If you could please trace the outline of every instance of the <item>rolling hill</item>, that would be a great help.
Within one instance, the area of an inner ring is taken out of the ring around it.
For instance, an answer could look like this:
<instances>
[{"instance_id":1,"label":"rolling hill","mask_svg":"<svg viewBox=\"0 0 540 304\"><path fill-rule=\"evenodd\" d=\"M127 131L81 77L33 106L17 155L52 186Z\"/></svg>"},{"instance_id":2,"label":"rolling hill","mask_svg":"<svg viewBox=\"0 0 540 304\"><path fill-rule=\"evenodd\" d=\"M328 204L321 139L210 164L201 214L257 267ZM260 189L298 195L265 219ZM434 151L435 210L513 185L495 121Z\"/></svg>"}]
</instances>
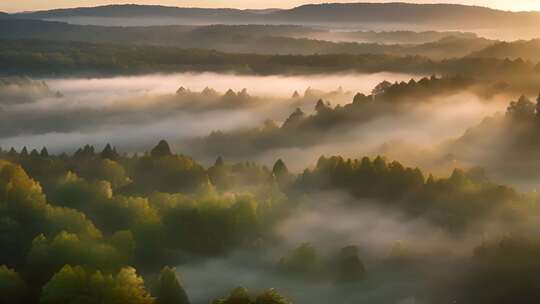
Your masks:
<instances>
[{"instance_id":1,"label":"rolling hill","mask_svg":"<svg viewBox=\"0 0 540 304\"><path fill-rule=\"evenodd\" d=\"M65 20L76 23L81 22L91 23L92 18L129 18L136 17L140 20L156 18L169 18L171 22L179 24L194 23L214 24L219 23L235 24L254 23L265 24L269 23L298 24L331 24L338 26L368 24L398 24L419 27L432 27L452 29L459 29L469 28L474 29L536 26L540 20L540 12L512 12L496 10L483 7L449 4L374 3L330 3L324 4L303 5L292 9L278 10L274 9L258 10L187 8L160 6L138 5L116 5L82 8L50 10L15 14L20 18Z\"/></svg>"},{"instance_id":2,"label":"rolling hill","mask_svg":"<svg viewBox=\"0 0 540 304\"><path fill-rule=\"evenodd\" d=\"M439 37L445 37L435 41L419 44L389 44L345 42L336 42L304 38L308 36L319 33L331 35L335 32L323 32L307 27L278 25L227 25L193 26L113 27L76 25L53 21L17 19L0 20L0 39L33 39L122 44L171 46L185 48L192 48L213 49L225 52L244 53L295 55L328 54L382 54L403 56L412 55L418 55L428 57L432 59L440 59L462 57L491 45L494 41L452 32L443 36L442 32Z\"/></svg>"}]
</instances>

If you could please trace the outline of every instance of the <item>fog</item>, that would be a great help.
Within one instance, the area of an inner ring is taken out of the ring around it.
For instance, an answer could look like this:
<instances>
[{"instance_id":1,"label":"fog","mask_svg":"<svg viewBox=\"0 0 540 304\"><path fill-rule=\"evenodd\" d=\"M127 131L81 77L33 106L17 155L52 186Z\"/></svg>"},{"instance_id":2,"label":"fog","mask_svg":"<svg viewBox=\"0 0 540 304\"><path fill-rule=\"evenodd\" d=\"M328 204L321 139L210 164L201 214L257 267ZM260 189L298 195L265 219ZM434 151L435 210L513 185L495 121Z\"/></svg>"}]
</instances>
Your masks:
<instances>
[{"instance_id":1,"label":"fog","mask_svg":"<svg viewBox=\"0 0 540 304\"><path fill-rule=\"evenodd\" d=\"M247 88L250 93L261 96L282 97L290 97L295 90L301 92L310 87L326 91L334 90L339 87L350 91L367 93L380 82L384 80L392 81L406 81L419 76L396 73L352 74L337 74L302 76L252 76L229 74L207 73L185 73L165 75L154 75L89 79L43 79L50 87L60 91L68 97L80 98L85 97L108 97L113 98L129 96L137 96L143 94L161 94L174 92L181 86L196 91L201 91L206 87L210 87L218 91L224 91L231 89L237 91Z\"/></svg>"},{"instance_id":2,"label":"fog","mask_svg":"<svg viewBox=\"0 0 540 304\"><path fill-rule=\"evenodd\" d=\"M286 159L288 168L297 173L314 164L321 155L338 155L354 157L383 155L440 175L446 174L456 167L471 167L480 163L482 155L469 155L474 161L452 158L442 144L464 134L467 129L478 124L483 118L505 111L510 97L505 95L483 98L472 92L462 92L440 96L436 95L405 106L399 105L387 113L373 115L369 120L356 122L315 134L315 144L250 150L249 154L235 153L236 145L220 147L221 151L203 152L191 143L192 139L206 137L211 131L231 132L260 127L268 118L280 124L299 106L307 115L313 113L315 104L320 97L334 106L349 104L357 92L368 94L381 81L407 81L415 75L389 73L298 76L245 76L230 74L202 73L182 73L182 74L86 79L43 79L36 81L26 80L16 86L11 84L0 90L0 96L5 96L0 115L0 146L5 149L12 147L19 149L26 145L29 149L45 146L53 153L72 152L80 146L91 144L100 149L110 142L123 152L143 152L148 150L161 138L168 139L177 152L192 155L199 161L210 165L220 154L230 161L253 161L270 166L279 158ZM296 90L300 97L291 97ZM493 174L500 180L501 174Z\"/></svg>"},{"instance_id":3,"label":"fog","mask_svg":"<svg viewBox=\"0 0 540 304\"><path fill-rule=\"evenodd\" d=\"M1 113L4 125L1 135L1 147L40 147L45 145L53 152L71 151L83 144L105 145L104 141L109 141L128 152L147 148L159 138L178 140L204 135L215 129L226 130L239 127L254 126L267 119L277 119L287 114L304 99L299 99L293 104L290 98L295 90L302 94L308 89L310 102L316 102L319 93L322 97L329 92L334 91L333 97L339 102L350 102L353 92L368 92L382 80L402 81L410 79L411 75L387 73L365 75L343 74L326 76L292 77L270 76L266 77L208 73L185 73L181 74L91 79L42 79L52 91L58 91L63 96L33 96L30 102L6 105ZM243 99L244 103L227 103L212 94L223 95L229 88L239 94L245 87L249 96ZM181 87L200 94L195 98L191 95L180 96L175 92ZM216 91L201 92L208 87Z\"/></svg>"},{"instance_id":4,"label":"fog","mask_svg":"<svg viewBox=\"0 0 540 304\"><path fill-rule=\"evenodd\" d=\"M240 286L256 291L273 288L296 303L313 303L320 304L336 302L341 303L429 303L430 291L438 284L438 280L459 274L461 270L455 265L462 265L470 256L474 247L482 243L488 235L482 232L488 227L494 235L503 230L500 225L489 220L476 226L466 233L454 236L422 218L412 218L390 208L380 208L375 201L357 201L342 193L327 193L314 193L306 199L307 203L278 225L276 231L280 238L280 243L272 245L272 249L264 252L235 252L226 257L203 260L188 264L179 265L177 269L186 289L194 303L206 303L211 299L225 295L233 288ZM279 259L304 242L315 246L321 263L328 263L342 247L353 245L358 246L361 259L367 270L365 281L347 284L337 284L329 273L317 278L294 275L280 271L278 265ZM412 267L399 266L395 259L405 258Z\"/></svg>"},{"instance_id":5,"label":"fog","mask_svg":"<svg viewBox=\"0 0 540 304\"><path fill-rule=\"evenodd\" d=\"M408 107L402 110L377 117L366 122L360 122L324 132L317 133L318 143L312 146L300 145L286 148L280 147L267 150L250 150L249 156L240 152L236 158L234 155L235 147L223 147L223 156L229 157L231 161L244 159L248 158L257 162L270 165L278 158L286 159L288 168L298 173L305 168L314 165L321 155L339 155L353 158L382 155L392 159L397 159L409 165L417 166L437 174L446 174L461 164L442 159L443 154L440 144L450 139L461 136L468 128L477 124L485 117L505 110L507 103L507 97L500 96L489 100L485 100L471 93L464 92L452 96L436 97L431 101ZM219 155L206 155L207 162L214 159ZM199 155L200 158L205 159L205 155ZM309 111L311 107L303 110Z\"/></svg>"},{"instance_id":6,"label":"fog","mask_svg":"<svg viewBox=\"0 0 540 304\"><path fill-rule=\"evenodd\" d=\"M122 18L75 16L77 17L48 18L43 20L64 22L72 24L85 25L112 26L162 26L177 25L204 26L216 24L226 24L230 25L247 24L301 25L318 29L333 31L399 31L403 30L412 31L427 31L431 30L444 31L459 31L472 32L484 38L507 41L526 40L535 39L540 37L540 31L534 28L528 27L497 28L497 26L478 28L456 24L451 27L438 26L434 25L389 22L379 23L364 23L360 24L356 23L352 24L342 23L341 24L318 22L276 22L267 21L259 22L256 20L240 23L236 20L221 20L217 22L213 20L182 18L160 17Z\"/></svg>"}]
</instances>

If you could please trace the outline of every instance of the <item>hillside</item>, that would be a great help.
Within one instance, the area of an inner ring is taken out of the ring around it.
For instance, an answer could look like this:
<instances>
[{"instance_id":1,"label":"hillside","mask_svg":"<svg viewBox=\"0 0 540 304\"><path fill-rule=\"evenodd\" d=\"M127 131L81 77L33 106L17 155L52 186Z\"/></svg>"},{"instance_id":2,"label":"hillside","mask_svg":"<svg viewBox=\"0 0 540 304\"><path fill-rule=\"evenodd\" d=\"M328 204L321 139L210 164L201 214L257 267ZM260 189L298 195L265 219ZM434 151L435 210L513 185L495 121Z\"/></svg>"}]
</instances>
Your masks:
<instances>
[{"instance_id":1,"label":"hillside","mask_svg":"<svg viewBox=\"0 0 540 304\"><path fill-rule=\"evenodd\" d=\"M273 13L272 17L283 21L296 20L311 22L319 21L345 23L391 23L418 24L456 27L457 23L461 27L485 27L524 26L536 23L540 18L540 13L511 12L495 10L483 7L449 4L421 4L399 3L384 3L380 4L374 3L332 3L334 4L304 5L290 10L286 10Z\"/></svg>"},{"instance_id":2,"label":"hillside","mask_svg":"<svg viewBox=\"0 0 540 304\"><path fill-rule=\"evenodd\" d=\"M540 61L540 39L536 39L534 40L526 41L506 42L502 42L494 44L471 54L471 57L494 58L499 58L503 59L507 58L512 59L522 58L524 60L529 60L533 61L538 62Z\"/></svg>"},{"instance_id":3,"label":"hillside","mask_svg":"<svg viewBox=\"0 0 540 304\"><path fill-rule=\"evenodd\" d=\"M63 9L58 9L15 14L20 17L39 19L51 18L74 17L139 17L143 16L164 17L196 17L200 18L211 17L234 16L239 17L255 15L258 11L245 11L234 9L217 9L195 8L187 8L151 5L142 5L129 4L125 5L111 5L92 7L86 7Z\"/></svg>"},{"instance_id":4,"label":"hillside","mask_svg":"<svg viewBox=\"0 0 540 304\"><path fill-rule=\"evenodd\" d=\"M372 43L338 42L304 38L319 35L331 39L334 32L324 32L310 28L297 26L243 25L184 26L122 27L84 26L51 21L10 19L0 21L0 39L35 39L125 44L137 44L213 49L225 52L294 55L329 54L383 54L404 56L409 55L418 55L438 59L462 57L491 45L494 41L476 37L471 37L453 33L439 33L440 40L421 44L388 44ZM396 33L391 37L399 37L401 33ZM375 40L379 36L371 34ZM382 32L380 36L386 35Z\"/></svg>"},{"instance_id":5,"label":"hillside","mask_svg":"<svg viewBox=\"0 0 540 304\"><path fill-rule=\"evenodd\" d=\"M461 28L477 29L482 28L495 28L516 27L536 25L540 19L540 13L534 12L509 12L474 6L447 4L368 3L335 3L329 4L305 5L286 10L250 10L186 8L159 6L137 5L118 5L84 8L64 9L16 14L18 18L69 20L76 23L76 18L88 18L83 22L92 22L92 18L126 18L137 17L142 19L159 17L176 19L175 23L182 24L193 22L212 24L219 23L262 23L313 24L331 24L335 26L384 23L420 26L443 27L452 29Z\"/></svg>"}]
</instances>

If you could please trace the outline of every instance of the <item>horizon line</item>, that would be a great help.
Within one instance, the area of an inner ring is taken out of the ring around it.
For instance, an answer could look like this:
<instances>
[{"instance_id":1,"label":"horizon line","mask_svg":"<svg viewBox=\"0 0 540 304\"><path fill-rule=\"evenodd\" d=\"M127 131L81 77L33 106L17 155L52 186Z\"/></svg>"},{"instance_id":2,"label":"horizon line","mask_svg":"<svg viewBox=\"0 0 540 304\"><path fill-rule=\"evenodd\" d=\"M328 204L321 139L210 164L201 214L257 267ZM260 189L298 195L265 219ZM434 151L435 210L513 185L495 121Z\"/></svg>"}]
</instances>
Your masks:
<instances>
[{"instance_id":1,"label":"horizon line","mask_svg":"<svg viewBox=\"0 0 540 304\"><path fill-rule=\"evenodd\" d=\"M483 8L498 11L517 13L529 13L540 12L540 10L516 10L504 9L482 5L474 4L452 3L448 2L442 3L416 3L404 1L376 2L364 1L360 1L356 2L334 2L310 3L295 5L288 7L276 7L258 8L224 7L191 6L187 5L185 6L180 6L161 4L148 4L126 3L115 3L90 6L66 6L47 9L26 10L18 11L0 10L0 12L11 14L18 14L42 12L62 10L81 9L88 9L104 7L123 6L137 6L160 7L170 8L189 9L227 10L252 11L277 10L291 10L300 7L312 5L314 6L334 4L404 4L421 6L430 5L450 5Z\"/></svg>"}]
</instances>

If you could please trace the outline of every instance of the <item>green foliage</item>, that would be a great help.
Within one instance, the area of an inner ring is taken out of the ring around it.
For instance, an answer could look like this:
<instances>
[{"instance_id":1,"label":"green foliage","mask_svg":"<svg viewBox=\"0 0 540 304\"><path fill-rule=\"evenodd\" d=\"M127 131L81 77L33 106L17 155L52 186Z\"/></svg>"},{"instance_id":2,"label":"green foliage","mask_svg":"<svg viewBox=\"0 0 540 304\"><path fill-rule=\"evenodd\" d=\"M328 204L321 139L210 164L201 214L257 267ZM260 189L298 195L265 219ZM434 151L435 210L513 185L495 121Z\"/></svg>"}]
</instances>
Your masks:
<instances>
[{"instance_id":1,"label":"green foliage","mask_svg":"<svg viewBox=\"0 0 540 304\"><path fill-rule=\"evenodd\" d=\"M468 57L436 61L422 56L405 56L389 55L384 51L356 54L344 54L280 55L267 55L240 53L224 53L208 49L182 49L178 48L142 45L118 45L116 39L114 44L97 44L67 41L27 40L2 40L0 51L0 67L4 74L61 75L94 72L105 74L116 73L172 72L187 71L234 71L240 73L272 74L338 72L349 71L371 73L384 71L426 74L458 75L506 82L523 89L538 77L533 64L519 59L513 60ZM471 39L454 40L459 50L470 45ZM291 39L278 38L270 41L274 43L285 44L291 43ZM520 75L519 79L508 75ZM405 54L401 48L398 55ZM300 43L311 43L308 39ZM309 45L310 52L314 49Z\"/></svg>"},{"instance_id":2,"label":"green foliage","mask_svg":"<svg viewBox=\"0 0 540 304\"><path fill-rule=\"evenodd\" d=\"M298 179L294 188L296 193L304 193L312 191L321 191L344 190L356 198L365 199L375 199L378 203L404 211L412 216L423 216L450 231L460 231L475 220L482 217L488 212L496 209L509 207L511 203L523 200L513 189L475 178L460 170L455 170L450 177L436 180L431 179L426 181L422 172L416 168L406 168L398 162L387 163L383 158L379 157L372 160L365 158L359 160L344 159L338 156L320 158L315 169L305 171ZM364 199L355 203L365 203Z\"/></svg>"},{"instance_id":3,"label":"green foliage","mask_svg":"<svg viewBox=\"0 0 540 304\"><path fill-rule=\"evenodd\" d=\"M24 256L20 252L27 252L33 238L42 233L49 235L53 235L63 230L81 235L89 239L101 237L101 232L81 213L71 209L55 207L48 204L39 184L30 178L21 167L4 161L0 161L0 238L6 246L0 255L0 262L9 265L19 264Z\"/></svg>"},{"instance_id":4,"label":"green foliage","mask_svg":"<svg viewBox=\"0 0 540 304\"><path fill-rule=\"evenodd\" d=\"M54 275L48 283L44 286L40 302L44 304L97 303L151 304L155 302L153 298L147 293L144 287L143 279L137 275L135 269L129 267L121 269L116 275L104 274L99 271L92 272L79 266L74 267L66 265L59 272Z\"/></svg>"},{"instance_id":5,"label":"green foliage","mask_svg":"<svg viewBox=\"0 0 540 304\"><path fill-rule=\"evenodd\" d=\"M171 156L173 155L171 151L170 147L167 141L163 140L161 140L156 147L154 147L151 151L151 156L155 158L158 158L167 156Z\"/></svg>"},{"instance_id":6,"label":"green foliage","mask_svg":"<svg viewBox=\"0 0 540 304\"><path fill-rule=\"evenodd\" d=\"M158 281L156 285L152 291L152 295L156 298L156 304L189 304L190 302L184 289L178 280L176 273L174 268L164 267L161 271Z\"/></svg>"},{"instance_id":7,"label":"green foliage","mask_svg":"<svg viewBox=\"0 0 540 304\"><path fill-rule=\"evenodd\" d=\"M298 176L289 171L282 159L271 169L248 162L232 164L220 159L208 170L189 157L166 152L159 155L138 157L117 154L114 161L96 154L92 146L85 146L72 156L42 156L12 152L2 153L23 166L0 160L0 262L22 273L28 286L30 299L37 299L42 289L41 303L189 303L188 298L173 269L165 267L235 252L259 253L270 244L279 244L281 235L276 234L276 224L295 211L301 211L320 199L320 192L345 192L345 207L355 211L358 206L396 211L407 221L428 221L442 235L456 237L487 219L495 219L510 229L519 229L525 220L537 218L534 197L519 194L512 189L490 182L481 169L468 171L456 170L446 178L425 177L423 172L383 158L345 159L339 156L321 157L314 168L308 169ZM424 275L421 255L416 254L416 244L396 242L387 259L365 259L375 264L366 268L356 246L345 247L337 254L320 255L308 242L291 251L280 260L275 274L310 283L334 283L345 289L376 285L388 273L397 272L396 276ZM463 299L475 298L484 301L474 290L495 289L496 285L486 281L488 277L515 278L522 273L533 282L537 279L526 268L535 269L536 246L534 242L506 241L500 248L489 243L476 251L472 264L464 264L472 275L457 290L465 293ZM252 296L245 289L238 289L229 296L214 303L280 304L289 302L273 290ZM518 291L534 299L536 285L522 286L509 284L507 289L501 289L501 298L507 294L520 299ZM150 278L159 278L151 286L155 300L145 291L140 278L126 265L133 265ZM319 116L335 111L322 102L319 106ZM16 275L0 268L0 289L3 271L10 280L17 282ZM23 168L40 176L46 186L32 179ZM373 102L373 98L358 96L356 103ZM46 176L47 168L52 168L53 176ZM377 94L387 94L389 86Z\"/></svg>"},{"instance_id":8,"label":"green foliage","mask_svg":"<svg viewBox=\"0 0 540 304\"><path fill-rule=\"evenodd\" d=\"M175 247L186 251L200 254L211 255L223 253L229 249L248 244L261 236L260 222L257 210L257 204L253 197L240 195L228 195L194 198L185 196L161 194L153 197L156 203L166 207L161 207L164 228L170 239L170 244ZM161 198L164 202L158 202ZM192 233L197 230L197 234ZM204 238L199 237L204 234Z\"/></svg>"},{"instance_id":9,"label":"green foliage","mask_svg":"<svg viewBox=\"0 0 540 304\"><path fill-rule=\"evenodd\" d=\"M272 172L267 168L251 162L240 162L242 163L217 165L211 167L207 170L210 181L216 186L218 190L225 191L236 191L247 190L252 191L262 185L264 186L272 180Z\"/></svg>"},{"instance_id":10,"label":"green foliage","mask_svg":"<svg viewBox=\"0 0 540 304\"><path fill-rule=\"evenodd\" d=\"M484 98L491 98L504 88L495 89L494 86L471 77L452 76L442 77L431 76L422 78L418 81L412 79L408 82L401 82L391 83L384 81L375 87L371 95L356 94L352 102L344 105L333 106L329 103L321 99L315 105L313 114L307 116L302 110L297 109L287 118L281 126L266 123L259 127L255 128L235 130L227 132L216 131L202 139L194 140L194 151L210 155L219 154L228 157L250 157L280 148L298 148L316 146L323 143L335 141L336 135L351 127L369 123L384 116L408 113L420 104L428 104L442 97L457 94L464 91L469 91Z\"/></svg>"},{"instance_id":11,"label":"green foliage","mask_svg":"<svg viewBox=\"0 0 540 304\"><path fill-rule=\"evenodd\" d=\"M118 158L118 154L116 150L116 148L114 148L109 144L107 144L103 151L100 153L101 158L110 160L112 161Z\"/></svg>"},{"instance_id":12,"label":"green foliage","mask_svg":"<svg viewBox=\"0 0 540 304\"><path fill-rule=\"evenodd\" d=\"M313 275L318 273L321 269L321 262L315 248L311 245L307 243L304 243L284 257L280 259L278 267L282 270L295 274L308 275Z\"/></svg>"},{"instance_id":13,"label":"green foliage","mask_svg":"<svg viewBox=\"0 0 540 304\"><path fill-rule=\"evenodd\" d=\"M476 248L470 266L462 277L457 278L458 282L454 286L453 294L451 299L459 301L465 300L480 304L487 303L537 303L540 299L540 277L537 270L540 265L537 257L540 252L540 244L538 240L515 236L507 236L485 243Z\"/></svg>"},{"instance_id":14,"label":"green foliage","mask_svg":"<svg viewBox=\"0 0 540 304\"><path fill-rule=\"evenodd\" d=\"M280 159L276 161L273 167L272 172L275 177L279 178L289 174L288 168L287 167L283 161L283 160Z\"/></svg>"},{"instance_id":15,"label":"green foliage","mask_svg":"<svg viewBox=\"0 0 540 304\"><path fill-rule=\"evenodd\" d=\"M96 159L88 162L88 164L83 162L78 164L78 166L74 168L75 173L88 180L94 181L98 180L110 182L114 189L122 187L128 185L131 181L127 174L127 173L123 166L117 162L108 158L102 159L104 160ZM117 159L118 155L113 158Z\"/></svg>"},{"instance_id":16,"label":"green foliage","mask_svg":"<svg viewBox=\"0 0 540 304\"><path fill-rule=\"evenodd\" d=\"M61 232L51 240L43 235L36 237L32 242L32 247L28 255L27 264L33 281L43 284L56 272L60 270L65 264L76 265L81 265L90 269L99 269L107 271L117 271L121 266L125 266L125 257L126 253L122 253L119 249L100 240L94 240L82 239L75 234L65 232Z\"/></svg>"},{"instance_id":17,"label":"green foliage","mask_svg":"<svg viewBox=\"0 0 540 304\"><path fill-rule=\"evenodd\" d=\"M18 273L13 270L6 267L2 265L0 268L0 303L21 304L26 303L28 288L26 284Z\"/></svg>"},{"instance_id":18,"label":"green foliage","mask_svg":"<svg viewBox=\"0 0 540 304\"><path fill-rule=\"evenodd\" d=\"M292 303L285 298L286 297L281 296L278 292L273 289L268 290L261 293L253 297L249 295L248 289L239 287L231 291L230 295L226 298L215 300L212 304L288 304Z\"/></svg>"},{"instance_id":19,"label":"green foliage","mask_svg":"<svg viewBox=\"0 0 540 304\"><path fill-rule=\"evenodd\" d=\"M181 155L168 155L164 154L159 157L143 157L138 161L134 170L133 182L130 186L131 191L144 194L148 194L155 191L172 193L193 191L197 189L203 184L207 182L208 177L203 167L196 163L192 158Z\"/></svg>"},{"instance_id":20,"label":"green foliage","mask_svg":"<svg viewBox=\"0 0 540 304\"><path fill-rule=\"evenodd\" d=\"M103 229L107 231L112 232L119 230L134 228L138 225L155 223L159 222L156 212L149 204L148 200L144 198L119 195L113 195L113 191L109 182L100 181L88 182L72 173L68 172L57 184L51 196L53 200L62 205L78 209L86 213Z\"/></svg>"}]
</instances>

